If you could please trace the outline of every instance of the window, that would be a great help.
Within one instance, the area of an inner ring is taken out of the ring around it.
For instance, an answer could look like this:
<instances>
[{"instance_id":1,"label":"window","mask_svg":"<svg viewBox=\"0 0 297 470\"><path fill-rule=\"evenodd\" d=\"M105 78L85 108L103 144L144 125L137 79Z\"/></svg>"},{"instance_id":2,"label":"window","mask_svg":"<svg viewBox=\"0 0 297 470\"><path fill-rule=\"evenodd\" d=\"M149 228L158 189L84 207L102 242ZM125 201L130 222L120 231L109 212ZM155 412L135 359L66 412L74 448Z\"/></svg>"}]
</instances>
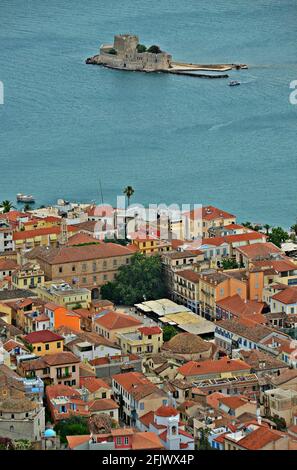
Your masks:
<instances>
[{"instance_id":1,"label":"window","mask_svg":"<svg viewBox=\"0 0 297 470\"><path fill-rule=\"evenodd\" d=\"M82 279L82 283L86 284L87 282L87 281L86 277L83 277Z\"/></svg>"},{"instance_id":2,"label":"window","mask_svg":"<svg viewBox=\"0 0 297 470\"><path fill-rule=\"evenodd\" d=\"M75 266L72 266L72 271L75 272L76 268Z\"/></svg>"},{"instance_id":3,"label":"window","mask_svg":"<svg viewBox=\"0 0 297 470\"><path fill-rule=\"evenodd\" d=\"M59 269L59 273L62 273L63 269L60 265Z\"/></svg>"},{"instance_id":4,"label":"window","mask_svg":"<svg viewBox=\"0 0 297 470\"><path fill-rule=\"evenodd\" d=\"M124 444L127 445L129 444L129 438L128 437L124 437Z\"/></svg>"},{"instance_id":5,"label":"window","mask_svg":"<svg viewBox=\"0 0 297 470\"><path fill-rule=\"evenodd\" d=\"M76 366L74 366L76 365L72 366L72 372L75 372L76 370Z\"/></svg>"},{"instance_id":6,"label":"window","mask_svg":"<svg viewBox=\"0 0 297 470\"><path fill-rule=\"evenodd\" d=\"M38 346L37 348L37 352L38 350L40 353L41 349L41 346ZM34 349L35 349L35 348L34 347Z\"/></svg>"},{"instance_id":7,"label":"window","mask_svg":"<svg viewBox=\"0 0 297 470\"><path fill-rule=\"evenodd\" d=\"M112 410L110 413L110 417L114 417L114 412Z\"/></svg>"},{"instance_id":8,"label":"window","mask_svg":"<svg viewBox=\"0 0 297 470\"><path fill-rule=\"evenodd\" d=\"M122 443L122 438L121 437L117 437L116 440L116 444L119 445Z\"/></svg>"},{"instance_id":9,"label":"window","mask_svg":"<svg viewBox=\"0 0 297 470\"><path fill-rule=\"evenodd\" d=\"M49 350L49 344L46 344L45 347L46 350Z\"/></svg>"},{"instance_id":10,"label":"window","mask_svg":"<svg viewBox=\"0 0 297 470\"><path fill-rule=\"evenodd\" d=\"M139 409L142 410L144 410L144 404L142 401L139 405Z\"/></svg>"},{"instance_id":11,"label":"window","mask_svg":"<svg viewBox=\"0 0 297 470\"><path fill-rule=\"evenodd\" d=\"M57 342L57 348L61 348L61 342Z\"/></svg>"},{"instance_id":12,"label":"window","mask_svg":"<svg viewBox=\"0 0 297 470\"><path fill-rule=\"evenodd\" d=\"M102 398L106 398L106 392L102 392Z\"/></svg>"}]
</instances>

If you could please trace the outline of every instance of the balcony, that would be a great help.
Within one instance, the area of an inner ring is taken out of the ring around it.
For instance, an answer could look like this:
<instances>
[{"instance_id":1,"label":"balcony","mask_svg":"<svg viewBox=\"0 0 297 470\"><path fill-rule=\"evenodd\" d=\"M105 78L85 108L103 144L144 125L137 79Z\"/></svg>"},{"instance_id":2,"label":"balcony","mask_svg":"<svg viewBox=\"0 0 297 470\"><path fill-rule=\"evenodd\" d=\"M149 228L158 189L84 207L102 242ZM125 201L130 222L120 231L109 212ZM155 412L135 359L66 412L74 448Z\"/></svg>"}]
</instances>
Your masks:
<instances>
[{"instance_id":1,"label":"balcony","mask_svg":"<svg viewBox=\"0 0 297 470\"><path fill-rule=\"evenodd\" d=\"M72 373L70 372L64 372L62 373L57 373L57 379L64 379L72 377Z\"/></svg>"}]
</instances>

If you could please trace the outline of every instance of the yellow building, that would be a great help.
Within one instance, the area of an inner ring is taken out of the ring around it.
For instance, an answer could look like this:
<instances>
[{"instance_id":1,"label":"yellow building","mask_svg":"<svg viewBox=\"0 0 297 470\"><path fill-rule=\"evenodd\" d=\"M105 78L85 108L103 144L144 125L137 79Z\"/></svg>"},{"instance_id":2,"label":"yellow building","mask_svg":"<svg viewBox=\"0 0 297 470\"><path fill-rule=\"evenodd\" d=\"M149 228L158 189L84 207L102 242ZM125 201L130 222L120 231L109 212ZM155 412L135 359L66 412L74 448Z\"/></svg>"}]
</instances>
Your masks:
<instances>
[{"instance_id":1,"label":"yellow building","mask_svg":"<svg viewBox=\"0 0 297 470\"><path fill-rule=\"evenodd\" d=\"M45 330L41 331L37 331L30 333L24 337L25 342L32 346L32 352L39 356L58 353L63 352L64 338L61 336L56 334L49 330Z\"/></svg>"},{"instance_id":2,"label":"yellow building","mask_svg":"<svg viewBox=\"0 0 297 470\"><path fill-rule=\"evenodd\" d=\"M169 242L165 242L161 240L151 237L142 238L140 237L136 237L136 238L132 240L132 244L136 247L139 252L145 255L153 255L155 254L167 252L172 250L172 246Z\"/></svg>"},{"instance_id":3,"label":"yellow building","mask_svg":"<svg viewBox=\"0 0 297 470\"><path fill-rule=\"evenodd\" d=\"M35 291L39 298L46 301L46 302L50 302L64 307L70 309L78 307L79 308L88 308L91 302L91 292L89 289L72 286L60 280L56 282L52 281L51 282L47 282L42 286L38 286Z\"/></svg>"},{"instance_id":4,"label":"yellow building","mask_svg":"<svg viewBox=\"0 0 297 470\"><path fill-rule=\"evenodd\" d=\"M22 267L12 272L12 286L19 289L30 289L35 288L40 285L44 285L45 280L45 276L43 272L38 264L27 264Z\"/></svg>"},{"instance_id":5,"label":"yellow building","mask_svg":"<svg viewBox=\"0 0 297 470\"><path fill-rule=\"evenodd\" d=\"M35 229L46 228L56 227L60 225L61 223L61 217L51 216L45 216L47 217L38 218L34 218L26 222L21 223L21 227L22 231L35 230Z\"/></svg>"},{"instance_id":6,"label":"yellow building","mask_svg":"<svg viewBox=\"0 0 297 470\"><path fill-rule=\"evenodd\" d=\"M163 334L162 329L157 326L144 326L138 329L138 331L130 333L122 333L117 335L119 344L123 353L136 354L136 355L143 354L155 354L159 353L163 344Z\"/></svg>"},{"instance_id":7,"label":"yellow building","mask_svg":"<svg viewBox=\"0 0 297 470\"><path fill-rule=\"evenodd\" d=\"M8 304L1 302L0 305L0 318L6 322L6 323L11 324L12 314L12 307Z\"/></svg>"}]
</instances>

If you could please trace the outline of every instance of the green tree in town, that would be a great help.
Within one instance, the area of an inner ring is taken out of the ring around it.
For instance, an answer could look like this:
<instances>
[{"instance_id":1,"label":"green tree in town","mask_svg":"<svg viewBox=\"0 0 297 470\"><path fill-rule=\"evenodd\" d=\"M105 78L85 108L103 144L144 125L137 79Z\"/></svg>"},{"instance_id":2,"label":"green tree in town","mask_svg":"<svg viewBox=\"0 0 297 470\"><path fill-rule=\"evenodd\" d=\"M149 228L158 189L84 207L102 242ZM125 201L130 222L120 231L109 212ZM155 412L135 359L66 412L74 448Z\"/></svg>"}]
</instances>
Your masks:
<instances>
[{"instance_id":1,"label":"green tree in town","mask_svg":"<svg viewBox=\"0 0 297 470\"><path fill-rule=\"evenodd\" d=\"M252 226L251 222L247 221L248 222L243 222L242 225L247 228L253 229L253 224Z\"/></svg>"},{"instance_id":2,"label":"green tree in town","mask_svg":"<svg viewBox=\"0 0 297 470\"><path fill-rule=\"evenodd\" d=\"M295 234L297 237L297 222L291 226L291 229Z\"/></svg>"},{"instance_id":3,"label":"green tree in town","mask_svg":"<svg viewBox=\"0 0 297 470\"><path fill-rule=\"evenodd\" d=\"M271 228L269 224L265 224L263 227L265 230L267 237L269 234L269 232L270 228Z\"/></svg>"},{"instance_id":4,"label":"green tree in town","mask_svg":"<svg viewBox=\"0 0 297 470\"><path fill-rule=\"evenodd\" d=\"M82 435L89 434L88 419L85 417L78 416L74 416L64 420L59 421L54 428L56 432L60 437L62 443L67 443L66 435Z\"/></svg>"},{"instance_id":5,"label":"green tree in town","mask_svg":"<svg viewBox=\"0 0 297 470\"><path fill-rule=\"evenodd\" d=\"M3 213L6 213L10 212L11 209L14 208L13 204L8 200L4 200L0 203L0 207L3 209Z\"/></svg>"},{"instance_id":6,"label":"green tree in town","mask_svg":"<svg viewBox=\"0 0 297 470\"><path fill-rule=\"evenodd\" d=\"M156 255L147 257L139 253L135 253L131 259L131 263L120 267L115 280L104 285L101 289L101 295L103 299L107 299L118 304L133 305L144 300L154 300L166 296L166 290L163 278L161 260L159 255Z\"/></svg>"},{"instance_id":7,"label":"green tree in town","mask_svg":"<svg viewBox=\"0 0 297 470\"><path fill-rule=\"evenodd\" d=\"M208 440L208 436L210 432L209 430L204 428L200 428L199 430L200 436L198 441L197 448L199 450L212 450L212 448Z\"/></svg>"},{"instance_id":8,"label":"green tree in town","mask_svg":"<svg viewBox=\"0 0 297 470\"><path fill-rule=\"evenodd\" d=\"M282 227L275 227L273 228L272 228L268 238L268 242L269 241L275 244L276 246L281 247L281 244L285 242L289 239L289 236L287 232L282 229Z\"/></svg>"},{"instance_id":9,"label":"green tree in town","mask_svg":"<svg viewBox=\"0 0 297 470\"><path fill-rule=\"evenodd\" d=\"M235 269L239 267L239 266L235 259L229 258L227 259L223 259L221 263L224 270L231 269Z\"/></svg>"},{"instance_id":10,"label":"green tree in town","mask_svg":"<svg viewBox=\"0 0 297 470\"><path fill-rule=\"evenodd\" d=\"M173 337L178 334L178 330L172 325L166 325L162 328L163 330L163 341L166 342L170 340Z\"/></svg>"},{"instance_id":11,"label":"green tree in town","mask_svg":"<svg viewBox=\"0 0 297 470\"><path fill-rule=\"evenodd\" d=\"M132 186L126 186L123 191L123 192L127 198L128 204L128 208L130 204L130 200L134 193L135 192Z\"/></svg>"}]
</instances>

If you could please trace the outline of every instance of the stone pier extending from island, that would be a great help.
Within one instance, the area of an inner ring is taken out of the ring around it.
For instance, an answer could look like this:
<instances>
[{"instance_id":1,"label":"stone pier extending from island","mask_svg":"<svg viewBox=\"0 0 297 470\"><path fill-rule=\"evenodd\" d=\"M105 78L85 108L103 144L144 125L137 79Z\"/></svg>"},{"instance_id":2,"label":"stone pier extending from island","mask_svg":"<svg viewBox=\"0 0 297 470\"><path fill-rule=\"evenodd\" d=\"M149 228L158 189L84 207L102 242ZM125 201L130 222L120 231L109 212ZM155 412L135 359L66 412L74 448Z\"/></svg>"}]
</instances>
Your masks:
<instances>
[{"instance_id":1,"label":"stone pier extending from island","mask_svg":"<svg viewBox=\"0 0 297 470\"><path fill-rule=\"evenodd\" d=\"M129 34L123 34L119 35L115 35L113 45L102 45L98 54L85 60L87 64L101 65L110 68L127 71L158 72L171 73L176 74L207 78L225 78L229 75L221 73L234 69L242 69L248 67L244 64L214 64L208 65L177 62L173 61L171 55L163 51L158 46L153 45L148 48L140 43L138 36ZM214 75L206 74L199 74L194 72L214 72Z\"/></svg>"}]
</instances>

